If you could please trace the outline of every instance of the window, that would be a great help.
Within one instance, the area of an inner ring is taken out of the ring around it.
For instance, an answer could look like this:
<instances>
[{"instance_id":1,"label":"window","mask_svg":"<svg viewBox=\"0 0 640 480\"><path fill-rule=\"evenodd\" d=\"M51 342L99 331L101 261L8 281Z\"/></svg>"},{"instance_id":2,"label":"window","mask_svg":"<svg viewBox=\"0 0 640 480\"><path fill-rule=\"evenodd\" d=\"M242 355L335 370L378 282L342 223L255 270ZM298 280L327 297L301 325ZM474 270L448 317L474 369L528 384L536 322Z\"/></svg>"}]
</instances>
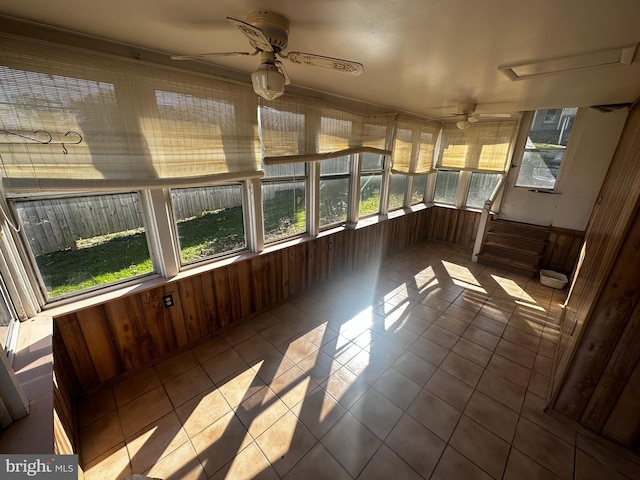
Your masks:
<instances>
[{"instance_id":1,"label":"window","mask_svg":"<svg viewBox=\"0 0 640 480\"><path fill-rule=\"evenodd\" d=\"M426 174L422 176L414 177L413 180L411 200L412 205L423 202L424 200L427 178Z\"/></svg>"},{"instance_id":2,"label":"window","mask_svg":"<svg viewBox=\"0 0 640 480\"><path fill-rule=\"evenodd\" d=\"M246 247L244 228L242 194L242 186L238 185L229 185L174 189L171 190L171 199L177 230L181 262L185 264L233 251L242 249Z\"/></svg>"},{"instance_id":3,"label":"window","mask_svg":"<svg viewBox=\"0 0 640 480\"><path fill-rule=\"evenodd\" d=\"M544 110L543 124L553 124L556 122L558 114L558 109L549 109L545 111Z\"/></svg>"},{"instance_id":4,"label":"window","mask_svg":"<svg viewBox=\"0 0 640 480\"><path fill-rule=\"evenodd\" d=\"M22 232L34 258L44 288L51 299L73 293L138 277L154 272L148 248L140 202L136 192L115 194L26 199L14 200L13 205L21 224Z\"/></svg>"},{"instance_id":5,"label":"window","mask_svg":"<svg viewBox=\"0 0 640 480\"><path fill-rule=\"evenodd\" d=\"M349 200L349 191L350 177L349 173L350 163L350 156L346 156L325 160L320 162L320 228L340 223L344 223L347 219Z\"/></svg>"},{"instance_id":6,"label":"window","mask_svg":"<svg viewBox=\"0 0 640 480\"><path fill-rule=\"evenodd\" d=\"M359 204L359 216L362 217L369 215L378 214L380 209L380 196L383 176L384 160L384 156L367 153L361 155L360 197Z\"/></svg>"},{"instance_id":7,"label":"window","mask_svg":"<svg viewBox=\"0 0 640 480\"><path fill-rule=\"evenodd\" d=\"M456 193L460 174L460 171L440 170L437 173L436 178L434 200L435 203L439 203L453 205L455 204Z\"/></svg>"},{"instance_id":8,"label":"window","mask_svg":"<svg viewBox=\"0 0 640 480\"><path fill-rule=\"evenodd\" d=\"M480 173L475 172L471 174L471 178L465 206L479 208L483 208L485 201L489 199L501 176L500 174Z\"/></svg>"},{"instance_id":9,"label":"window","mask_svg":"<svg viewBox=\"0 0 640 480\"><path fill-rule=\"evenodd\" d=\"M404 205L404 201L406 186L407 178L405 175L397 174L392 174L391 177L390 193L389 204L389 210L392 210L402 208Z\"/></svg>"},{"instance_id":10,"label":"window","mask_svg":"<svg viewBox=\"0 0 640 480\"><path fill-rule=\"evenodd\" d=\"M573 125L577 108L565 108L561 110L559 122L553 124L551 129L547 123L551 110L542 110L536 111L533 117L517 179L516 186L521 187L545 189L552 190L555 186L561 164L565 154L567 144Z\"/></svg>"},{"instance_id":11,"label":"window","mask_svg":"<svg viewBox=\"0 0 640 480\"><path fill-rule=\"evenodd\" d=\"M17 333L19 322L17 314L9 297L4 280L0 274L0 351L2 351L9 356L10 362L12 361L16 340L17 342Z\"/></svg>"},{"instance_id":12,"label":"window","mask_svg":"<svg viewBox=\"0 0 640 480\"><path fill-rule=\"evenodd\" d=\"M306 187L307 183L305 163L292 163L280 165L265 166L266 177L262 182L262 193L264 230L265 242L273 242L306 232Z\"/></svg>"},{"instance_id":13,"label":"window","mask_svg":"<svg viewBox=\"0 0 640 480\"><path fill-rule=\"evenodd\" d=\"M436 165L438 171L435 181L433 202L460 207L481 208L492 192L499 179L503 177L510 159L512 143L517 133L517 122L510 121L476 123L470 128L460 130L455 124L443 126Z\"/></svg>"}]
</instances>

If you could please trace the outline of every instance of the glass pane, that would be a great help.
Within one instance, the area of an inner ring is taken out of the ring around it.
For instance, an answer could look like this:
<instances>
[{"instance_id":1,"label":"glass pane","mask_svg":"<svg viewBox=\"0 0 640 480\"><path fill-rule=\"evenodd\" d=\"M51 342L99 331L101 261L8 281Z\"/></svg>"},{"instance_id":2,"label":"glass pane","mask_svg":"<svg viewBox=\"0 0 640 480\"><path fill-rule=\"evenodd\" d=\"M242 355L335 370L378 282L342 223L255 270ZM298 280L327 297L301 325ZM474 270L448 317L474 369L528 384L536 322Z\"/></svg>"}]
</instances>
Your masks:
<instances>
[{"instance_id":1,"label":"glass pane","mask_svg":"<svg viewBox=\"0 0 640 480\"><path fill-rule=\"evenodd\" d=\"M346 156L346 157L331 158L326 160L320 161L320 175L348 174L350 165L350 157Z\"/></svg>"},{"instance_id":2,"label":"glass pane","mask_svg":"<svg viewBox=\"0 0 640 480\"><path fill-rule=\"evenodd\" d=\"M574 124L577 108L566 108L562 109L536 110L527 140L524 154L515 186L550 189L554 188L560 166L563 159L567 143Z\"/></svg>"},{"instance_id":3,"label":"glass pane","mask_svg":"<svg viewBox=\"0 0 640 480\"><path fill-rule=\"evenodd\" d=\"M240 185L227 185L178 189L172 189L171 194L174 216L176 222L181 254L181 260L183 264L200 260L228 252L245 248L245 241L242 202L242 190Z\"/></svg>"},{"instance_id":4,"label":"glass pane","mask_svg":"<svg viewBox=\"0 0 640 480\"><path fill-rule=\"evenodd\" d=\"M262 182L262 190L265 242L272 242L306 232L306 180L292 180L290 181Z\"/></svg>"},{"instance_id":5,"label":"glass pane","mask_svg":"<svg viewBox=\"0 0 640 480\"><path fill-rule=\"evenodd\" d=\"M414 177L413 184L411 202L412 205L418 203L423 202L425 193L427 178L426 174L425 176Z\"/></svg>"},{"instance_id":6,"label":"glass pane","mask_svg":"<svg viewBox=\"0 0 640 480\"><path fill-rule=\"evenodd\" d=\"M437 172L434 198L434 202L453 205L455 203L455 199L459 175L460 171L452 171L440 170Z\"/></svg>"},{"instance_id":7,"label":"glass pane","mask_svg":"<svg viewBox=\"0 0 640 480\"><path fill-rule=\"evenodd\" d=\"M370 153L363 153L361 159L361 171L379 171L383 170L384 166L384 156Z\"/></svg>"},{"instance_id":8,"label":"glass pane","mask_svg":"<svg viewBox=\"0 0 640 480\"><path fill-rule=\"evenodd\" d=\"M349 197L349 177L341 177L339 178L320 178L320 227L346 222Z\"/></svg>"},{"instance_id":9,"label":"glass pane","mask_svg":"<svg viewBox=\"0 0 640 480\"><path fill-rule=\"evenodd\" d=\"M407 177L404 175L395 174L397 175L391 175L390 195L389 202L389 210L397 209L403 207L404 203L404 198L406 186Z\"/></svg>"},{"instance_id":10,"label":"glass pane","mask_svg":"<svg viewBox=\"0 0 640 480\"><path fill-rule=\"evenodd\" d=\"M535 112L527 143L527 148L561 148L566 147L574 122L577 112L577 108L565 108L563 109L557 109L539 110Z\"/></svg>"},{"instance_id":11,"label":"glass pane","mask_svg":"<svg viewBox=\"0 0 640 480\"><path fill-rule=\"evenodd\" d=\"M306 174L306 165L303 161L303 163L298 163L275 165L263 166L265 172L265 176L269 178L280 177L304 177Z\"/></svg>"},{"instance_id":12,"label":"glass pane","mask_svg":"<svg viewBox=\"0 0 640 480\"><path fill-rule=\"evenodd\" d=\"M530 151L526 150L524 154L518 176L516 186L524 187L545 188L551 189L554 188L557 176L564 154L564 150L536 150Z\"/></svg>"},{"instance_id":13,"label":"glass pane","mask_svg":"<svg viewBox=\"0 0 640 480\"><path fill-rule=\"evenodd\" d=\"M382 179L382 175L362 175L360 179L360 192L359 215L361 217L379 213L380 207L380 192Z\"/></svg>"},{"instance_id":14,"label":"glass pane","mask_svg":"<svg viewBox=\"0 0 640 480\"><path fill-rule=\"evenodd\" d=\"M467 199L466 206L473 207L482 208L486 200L488 200L496 186L500 178L501 174L494 174L472 173Z\"/></svg>"},{"instance_id":15,"label":"glass pane","mask_svg":"<svg viewBox=\"0 0 640 480\"><path fill-rule=\"evenodd\" d=\"M25 235L33 253L47 292L51 298L140 276L154 272L148 249L138 197L136 193L119 194L22 201L16 202L15 206Z\"/></svg>"}]
</instances>

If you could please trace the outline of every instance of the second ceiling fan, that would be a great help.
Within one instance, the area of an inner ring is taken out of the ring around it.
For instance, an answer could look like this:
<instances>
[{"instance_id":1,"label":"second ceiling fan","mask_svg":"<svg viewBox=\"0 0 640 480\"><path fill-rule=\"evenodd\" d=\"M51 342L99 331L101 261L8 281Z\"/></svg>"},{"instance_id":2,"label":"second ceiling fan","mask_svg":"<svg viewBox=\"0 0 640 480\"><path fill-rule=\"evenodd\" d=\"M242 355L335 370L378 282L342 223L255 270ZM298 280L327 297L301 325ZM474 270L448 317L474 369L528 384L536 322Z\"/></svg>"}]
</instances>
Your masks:
<instances>
[{"instance_id":1,"label":"second ceiling fan","mask_svg":"<svg viewBox=\"0 0 640 480\"><path fill-rule=\"evenodd\" d=\"M446 117L440 117L443 119L450 118L463 117L455 123L457 127L462 130L466 129L478 122L480 117L485 118L510 118L512 114L506 113L486 114L476 113L477 104L474 102L462 102L458 104L457 113L451 115Z\"/></svg>"}]
</instances>

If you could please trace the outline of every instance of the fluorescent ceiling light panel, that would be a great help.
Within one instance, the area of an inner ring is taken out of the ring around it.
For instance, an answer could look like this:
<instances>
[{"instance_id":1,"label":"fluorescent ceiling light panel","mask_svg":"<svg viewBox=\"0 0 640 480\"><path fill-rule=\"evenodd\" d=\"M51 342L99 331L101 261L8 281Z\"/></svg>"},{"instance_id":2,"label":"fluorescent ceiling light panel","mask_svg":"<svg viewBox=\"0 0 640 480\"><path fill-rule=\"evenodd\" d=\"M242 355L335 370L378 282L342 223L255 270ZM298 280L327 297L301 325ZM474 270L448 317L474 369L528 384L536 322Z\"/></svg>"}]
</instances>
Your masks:
<instances>
[{"instance_id":1,"label":"fluorescent ceiling light panel","mask_svg":"<svg viewBox=\"0 0 640 480\"><path fill-rule=\"evenodd\" d=\"M616 64L630 65L633 61L638 44L626 47L611 49L588 53L518 64L499 66L498 69L504 73L510 80L521 80L541 76L562 73L574 70L599 67Z\"/></svg>"}]
</instances>

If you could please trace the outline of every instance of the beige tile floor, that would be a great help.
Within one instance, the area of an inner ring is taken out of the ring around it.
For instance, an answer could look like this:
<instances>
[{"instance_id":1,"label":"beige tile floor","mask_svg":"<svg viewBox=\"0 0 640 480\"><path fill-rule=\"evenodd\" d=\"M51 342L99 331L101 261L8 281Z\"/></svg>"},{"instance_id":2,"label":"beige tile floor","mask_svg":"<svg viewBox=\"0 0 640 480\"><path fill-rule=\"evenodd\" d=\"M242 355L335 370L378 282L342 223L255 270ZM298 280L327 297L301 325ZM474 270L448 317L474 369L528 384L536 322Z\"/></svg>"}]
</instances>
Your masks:
<instances>
[{"instance_id":1,"label":"beige tile floor","mask_svg":"<svg viewBox=\"0 0 640 480\"><path fill-rule=\"evenodd\" d=\"M374 268L327 283L224 332L191 349L83 399L79 406L81 449L87 480L113 480L138 472L162 479L434 479L640 479L640 466L543 413L558 330L558 320L564 293L544 287L537 282L469 262L470 251L431 242L411 249Z\"/></svg>"}]
</instances>

